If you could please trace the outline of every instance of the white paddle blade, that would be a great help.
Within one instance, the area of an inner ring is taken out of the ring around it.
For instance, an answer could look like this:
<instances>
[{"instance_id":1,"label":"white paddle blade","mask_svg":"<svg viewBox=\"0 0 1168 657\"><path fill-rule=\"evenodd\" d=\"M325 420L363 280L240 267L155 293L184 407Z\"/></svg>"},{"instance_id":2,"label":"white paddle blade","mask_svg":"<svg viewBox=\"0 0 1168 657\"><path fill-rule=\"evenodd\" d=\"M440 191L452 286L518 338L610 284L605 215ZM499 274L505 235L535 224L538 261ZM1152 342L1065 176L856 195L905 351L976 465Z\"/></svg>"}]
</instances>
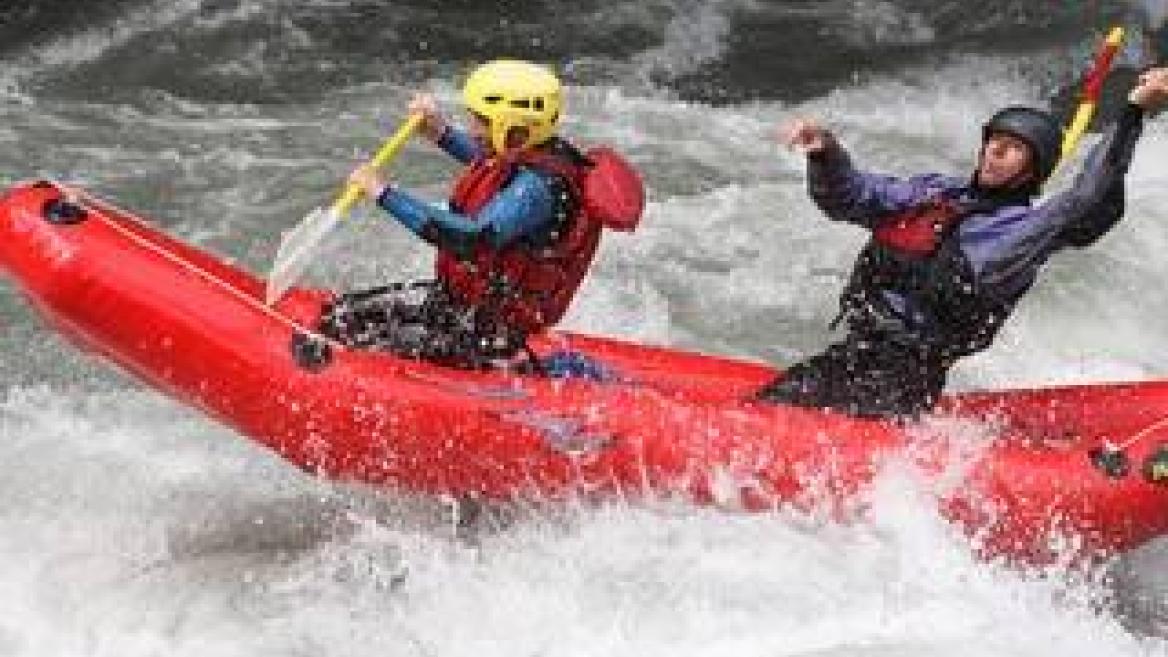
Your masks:
<instances>
[{"instance_id":1,"label":"white paddle blade","mask_svg":"<svg viewBox=\"0 0 1168 657\"><path fill-rule=\"evenodd\" d=\"M283 236L271 271L268 278L266 292L266 304L271 305L280 300L289 289L298 281L310 264L317 247L324 238L341 220L341 216L332 209L317 208L304 218L294 229Z\"/></svg>"}]
</instances>

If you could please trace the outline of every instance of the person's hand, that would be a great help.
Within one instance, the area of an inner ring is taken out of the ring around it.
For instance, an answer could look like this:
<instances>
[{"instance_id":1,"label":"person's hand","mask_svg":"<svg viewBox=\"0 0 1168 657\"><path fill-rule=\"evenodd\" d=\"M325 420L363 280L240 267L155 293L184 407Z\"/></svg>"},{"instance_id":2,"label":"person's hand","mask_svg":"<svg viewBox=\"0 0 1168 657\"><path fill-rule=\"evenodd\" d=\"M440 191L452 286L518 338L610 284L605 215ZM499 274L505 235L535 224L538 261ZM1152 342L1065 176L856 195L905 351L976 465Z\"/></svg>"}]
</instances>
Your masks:
<instances>
[{"instance_id":1,"label":"person's hand","mask_svg":"<svg viewBox=\"0 0 1168 657\"><path fill-rule=\"evenodd\" d=\"M418 92L414 95L408 106L409 114L421 114L423 117L422 130L431 141L438 141L446 127L446 120L439 111L435 97L431 94Z\"/></svg>"},{"instance_id":2,"label":"person's hand","mask_svg":"<svg viewBox=\"0 0 1168 657\"><path fill-rule=\"evenodd\" d=\"M1142 73L1129 96L1129 101L1140 107L1149 114L1154 114L1168 105L1168 68L1162 67L1150 69Z\"/></svg>"},{"instance_id":3,"label":"person's hand","mask_svg":"<svg viewBox=\"0 0 1168 657\"><path fill-rule=\"evenodd\" d=\"M364 193L369 199L376 200L383 194L388 184L388 180L372 165L366 164L360 166L353 170L349 177L348 182L361 188Z\"/></svg>"},{"instance_id":4,"label":"person's hand","mask_svg":"<svg viewBox=\"0 0 1168 657\"><path fill-rule=\"evenodd\" d=\"M808 155L821 152L834 142L830 132L813 120L807 119L794 119L779 127L779 140L782 145L798 150Z\"/></svg>"}]
</instances>

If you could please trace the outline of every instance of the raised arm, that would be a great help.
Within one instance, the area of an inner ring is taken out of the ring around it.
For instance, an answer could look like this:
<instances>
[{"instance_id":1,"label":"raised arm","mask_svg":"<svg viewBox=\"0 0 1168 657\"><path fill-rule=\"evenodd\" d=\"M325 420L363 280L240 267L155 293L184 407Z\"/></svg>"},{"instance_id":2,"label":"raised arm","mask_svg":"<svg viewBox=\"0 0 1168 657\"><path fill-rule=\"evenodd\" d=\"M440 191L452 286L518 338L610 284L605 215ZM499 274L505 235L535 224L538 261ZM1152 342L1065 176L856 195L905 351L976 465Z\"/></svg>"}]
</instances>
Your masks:
<instances>
[{"instance_id":1,"label":"raised arm","mask_svg":"<svg viewBox=\"0 0 1168 657\"><path fill-rule=\"evenodd\" d=\"M980 285L1003 291L1007 295L1017 293L1030 285L1039 267L1057 250L1070 246L1081 247L1089 245L1111 229L1124 214L1124 179L1141 133L1145 115L1156 112L1168 103L1168 69L1153 69L1143 74L1129 98L1129 103L1119 119L1092 150L1071 187L1028 212L1002 213L965 222L960 226L962 247Z\"/></svg>"},{"instance_id":2,"label":"raised arm","mask_svg":"<svg viewBox=\"0 0 1168 657\"><path fill-rule=\"evenodd\" d=\"M1142 132L1144 112L1139 106L1129 104L1124 109L1116 123L1107 132L1103 140L1093 149L1071 188L1047 201L1042 207L1050 207L1053 214L1064 216L1065 223L1056 238L1056 249L1071 246L1081 248L1091 245L1110 230L1122 218L1125 207L1125 177L1131 162L1135 146Z\"/></svg>"},{"instance_id":3,"label":"raised arm","mask_svg":"<svg viewBox=\"0 0 1168 657\"><path fill-rule=\"evenodd\" d=\"M944 177L932 174L903 179L892 176L861 172L853 164L849 155L830 132L812 121L796 120L782 127L780 141L807 154L808 192L819 208L830 218L872 228L883 218L917 205L944 184Z\"/></svg>"}]
</instances>

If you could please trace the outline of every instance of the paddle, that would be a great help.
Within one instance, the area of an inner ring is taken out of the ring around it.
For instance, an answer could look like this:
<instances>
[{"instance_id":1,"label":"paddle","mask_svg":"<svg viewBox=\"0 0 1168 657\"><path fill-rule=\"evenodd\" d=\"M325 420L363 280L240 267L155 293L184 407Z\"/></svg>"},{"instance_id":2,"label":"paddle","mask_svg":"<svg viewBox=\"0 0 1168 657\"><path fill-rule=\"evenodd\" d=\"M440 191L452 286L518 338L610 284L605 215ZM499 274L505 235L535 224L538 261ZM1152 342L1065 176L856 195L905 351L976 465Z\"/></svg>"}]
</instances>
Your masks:
<instances>
[{"instance_id":1,"label":"paddle","mask_svg":"<svg viewBox=\"0 0 1168 657\"><path fill-rule=\"evenodd\" d=\"M347 214L363 195L361 187L350 184L336 201L327 210L319 207L313 210L291 231L285 234L278 249L274 264L268 278L265 297L268 305L276 303L299 278L310 263L313 254L321 241ZM423 121L423 114L412 114L389 139L385 141L370 162L373 167L381 168L392 160Z\"/></svg>"},{"instance_id":2,"label":"paddle","mask_svg":"<svg viewBox=\"0 0 1168 657\"><path fill-rule=\"evenodd\" d=\"M1065 132L1061 150L1060 165L1074 151L1089 125L1097 106L1104 82L1110 70L1114 58L1124 40L1124 29L1120 27L1113 27L1096 53L1092 66L1085 77L1079 103L1071 121Z\"/></svg>"}]
</instances>

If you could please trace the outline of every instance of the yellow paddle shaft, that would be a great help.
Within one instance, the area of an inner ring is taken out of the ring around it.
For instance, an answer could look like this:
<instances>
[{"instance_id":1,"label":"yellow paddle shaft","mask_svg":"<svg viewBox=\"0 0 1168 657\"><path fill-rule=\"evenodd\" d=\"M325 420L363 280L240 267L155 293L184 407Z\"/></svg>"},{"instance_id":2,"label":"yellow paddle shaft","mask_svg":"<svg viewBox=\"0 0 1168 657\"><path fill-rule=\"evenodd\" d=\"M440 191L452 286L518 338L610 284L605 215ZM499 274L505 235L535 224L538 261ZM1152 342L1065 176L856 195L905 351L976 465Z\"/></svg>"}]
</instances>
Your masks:
<instances>
[{"instance_id":1,"label":"yellow paddle shaft","mask_svg":"<svg viewBox=\"0 0 1168 657\"><path fill-rule=\"evenodd\" d=\"M1065 132L1062 147L1062 157L1066 157L1072 153L1088 127L1098 103L1099 87L1110 66L1111 60L1124 38L1124 29L1120 27L1114 27L1109 32L1099 54L1094 67L1087 78L1094 83L1094 88L1089 89L1078 106L1072 119Z\"/></svg>"},{"instance_id":2,"label":"yellow paddle shaft","mask_svg":"<svg viewBox=\"0 0 1168 657\"><path fill-rule=\"evenodd\" d=\"M411 115L398 129L392 136L383 143L370 162L370 165L376 168L381 168L390 162L396 155L422 123L424 117L421 113ZM337 217L344 216L363 195L363 190L358 185L349 184L345 191L334 203L331 210Z\"/></svg>"}]
</instances>

